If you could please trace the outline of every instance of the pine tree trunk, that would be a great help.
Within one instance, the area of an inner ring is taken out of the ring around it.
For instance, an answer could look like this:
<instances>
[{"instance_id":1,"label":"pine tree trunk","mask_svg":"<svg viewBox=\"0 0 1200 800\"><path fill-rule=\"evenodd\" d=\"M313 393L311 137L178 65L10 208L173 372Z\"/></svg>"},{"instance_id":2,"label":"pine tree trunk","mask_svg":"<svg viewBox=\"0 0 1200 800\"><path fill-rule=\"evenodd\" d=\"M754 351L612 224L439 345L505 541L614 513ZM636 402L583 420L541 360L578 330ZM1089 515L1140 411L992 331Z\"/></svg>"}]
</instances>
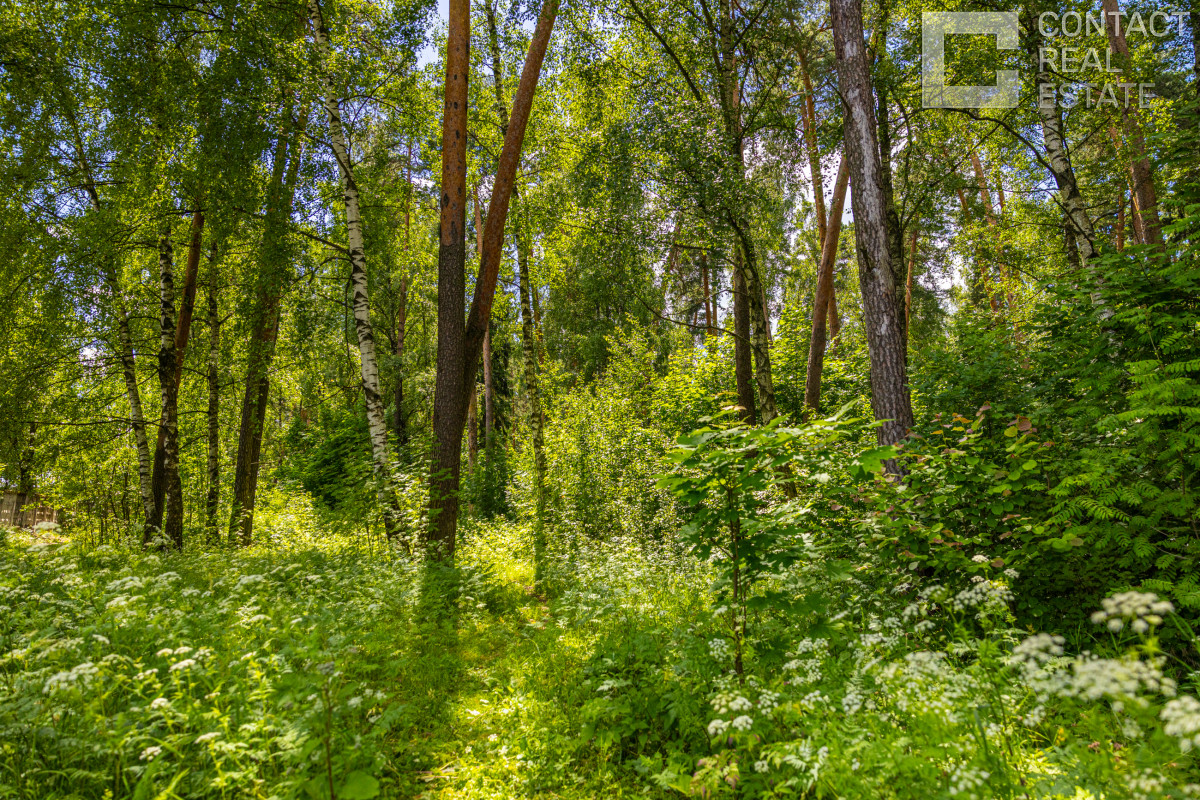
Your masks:
<instances>
[{"instance_id":1,"label":"pine tree trunk","mask_svg":"<svg viewBox=\"0 0 1200 800\"><path fill-rule=\"evenodd\" d=\"M892 263L882 169L872 97L872 83L863 41L861 0L830 0L840 93L844 104L845 154L849 162L861 291L871 370L872 405L875 418L884 422L876 431L880 445L898 444L914 424L908 383L901 302L897 298L897 265ZM897 470L896 464L889 464L889 471Z\"/></svg>"},{"instance_id":2,"label":"pine tree trunk","mask_svg":"<svg viewBox=\"0 0 1200 800\"><path fill-rule=\"evenodd\" d=\"M815 291L805 389L805 407L808 413L817 413L819 409L821 383L826 342L826 325L828 305L833 301L834 266L836 262L845 200L849 178L849 161L843 155L834 187L831 215L822 244L817 284Z\"/></svg>"},{"instance_id":3,"label":"pine tree trunk","mask_svg":"<svg viewBox=\"0 0 1200 800\"><path fill-rule=\"evenodd\" d=\"M360 357L361 377L368 426L377 503L385 519L385 527L389 538L398 533L396 505L389 488L391 481L390 455L388 451L386 418L380 383L374 333L370 316L369 286L364 246L358 187L354 176L350 153L341 119L338 92L333 76L327 70L325 78L326 88L325 106L329 119L330 144L338 164L347 223L349 260L351 264L352 305ZM308 0L314 38L322 61L327 65L331 56L328 34L320 9L319 0Z\"/></svg>"},{"instance_id":4,"label":"pine tree trunk","mask_svg":"<svg viewBox=\"0 0 1200 800\"><path fill-rule=\"evenodd\" d=\"M454 557L459 499L459 481L462 434L468 397L463 319L465 313L466 153L470 31L470 6L468 0L448 0L449 27L446 48L446 68L442 144L442 162L439 233L437 327L438 339L433 422L434 447L431 462L430 523L428 543L432 556L450 560Z\"/></svg>"},{"instance_id":5,"label":"pine tree trunk","mask_svg":"<svg viewBox=\"0 0 1200 800\"><path fill-rule=\"evenodd\" d=\"M207 318L209 333L209 346L206 368L208 392L207 417L207 448L206 461L208 485L205 506L205 527L209 545L216 545L219 541L219 532L217 520L220 486L220 461L219 416L220 394L219 371L220 343L220 323L216 265L216 244L214 243L209 259L210 265L207 293Z\"/></svg>"},{"instance_id":6,"label":"pine tree trunk","mask_svg":"<svg viewBox=\"0 0 1200 800\"><path fill-rule=\"evenodd\" d=\"M466 166L465 161L467 74L469 67L469 4L463 0L451 0L447 50L446 101L443 131L442 213L440 235L438 303L439 350L434 403L434 453L431 476L429 542L439 556L452 559L456 537L461 443L469 390L468 377L473 381L488 330L502 255L504 230L526 129L545 54L558 9L558 0L545 1L530 43L501 152L485 222L483 258L476 278L474 295L465 328L462 324L463 297L465 292L465 244Z\"/></svg>"}]
</instances>

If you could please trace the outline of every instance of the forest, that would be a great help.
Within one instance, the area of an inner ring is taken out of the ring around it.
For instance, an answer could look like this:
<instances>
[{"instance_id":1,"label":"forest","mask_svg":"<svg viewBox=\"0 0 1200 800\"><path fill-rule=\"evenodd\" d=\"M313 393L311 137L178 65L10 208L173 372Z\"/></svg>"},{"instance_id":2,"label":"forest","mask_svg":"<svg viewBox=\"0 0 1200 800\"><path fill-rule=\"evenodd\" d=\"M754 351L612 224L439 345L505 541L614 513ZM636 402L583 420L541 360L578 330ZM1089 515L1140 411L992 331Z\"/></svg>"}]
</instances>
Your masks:
<instances>
[{"instance_id":1,"label":"forest","mask_svg":"<svg viewBox=\"0 0 1200 800\"><path fill-rule=\"evenodd\" d=\"M0 798L74 800L469 798L771 798L1075 800L1200 799L1200 2L1026 0L1017 7L961 0L3 0L0 20Z\"/></svg>"}]
</instances>

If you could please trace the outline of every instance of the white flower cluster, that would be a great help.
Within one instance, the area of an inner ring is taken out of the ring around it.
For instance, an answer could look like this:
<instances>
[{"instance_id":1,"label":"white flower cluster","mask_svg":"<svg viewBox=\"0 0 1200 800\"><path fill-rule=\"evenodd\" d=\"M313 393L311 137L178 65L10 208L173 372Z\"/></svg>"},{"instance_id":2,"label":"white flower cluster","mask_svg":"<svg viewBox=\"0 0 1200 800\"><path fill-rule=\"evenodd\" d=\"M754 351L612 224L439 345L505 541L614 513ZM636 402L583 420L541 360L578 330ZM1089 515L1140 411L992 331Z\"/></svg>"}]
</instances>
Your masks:
<instances>
[{"instance_id":1,"label":"white flower cluster","mask_svg":"<svg viewBox=\"0 0 1200 800\"><path fill-rule=\"evenodd\" d=\"M961 796L973 800L979 797L977 791L985 786L990 778L990 773L984 770L962 767L957 767L950 777L950 783L948 791L951 796Z\"/></svg>"},{"instance_id":2,"label":"white flower cluster","mask_svg":"<svg viewBox=\"0 0 1200 800\"><path fill-rule=\"evenodd\" d=\"M1160 716L1164 723L1163 731L1168 735L1178 738L1181 750L1187 752L1194 746L1200 747L1200 701L1188 695L1183 695L1168 702L1162 710Z\"/></svg>"},{"instance_id":3,"label":"white flower cluster","mask_svg":"<svg viewBox=\"0 0 1200 800\"><path fill-rule=\"evenodd\" d=\"M990 615L1001 615L1007 612L1010 604L1015 598L1011 590L1004 582L986 579L980 576L973 576L971 586L957 593L949 602L949 607L955 611L962 612L977 609L977 618L982 619Z\"/></svg>"},{"instance_id":4,"label":"white flower cluster","mask_svg":"<svg viewBox=\"0 0 1200 800\"><path fill-rule=\"evenodd\" d=\"M1042 671L1056 658L1063 657L1065 640L1062 636L1045 633L1039 633L1024 640L1015 646L1009 660L1010 664L1021 667L1026 674L1034 674Z\"/></svg>"},{"instance_id":5,"label":"white flower cluster","mask_svg":"<svg viewBox=\"0 0 1200 800\"><path fill-rule=\"evenodd\" d=\"M728 641L723 638L715 638L708 641L708 647L710 654L715 661L722 662L730 660L732 656L732 650Z\"/></svg>"},{"instance_id":6,"label":"white flower cluster","mask_svg":"<svg viewBox=\"0 0 1200 800\"><path fill-rule=\"evenodd\" d=\"M795 673L795 677L790 681L795 685L809 685L814 684L822 678L822 664L829 656L829 645L827 640L823 639L805 639L798 642L796 649L797 657L785 663L783 667L785 671Z\"/></svg>"},{"instance_id":7,"label":"white flower cluster","mask_svg":"<svg viewBox=\"0 0 1200 800\"><path fill-rule=\"evenodd\" d=\"M43 688L44 694L52 696L59 693L74 690L86 691L90 686L96 682L100 674L99 668L91 662L84 662L77 665L70 670L56 673L47 680Z\"/></svg>"},{"instance_id":8,"label":"white flower cluster","mask_svg":"<svg viewBox=\"0 0 1200 800\"><path fill-rule=\"evenodd\" d=\"M1171 602L1159 599L1156 594L1132 591L1117 594L1102 601L1102 610L1096 612L1091 616L1092 623L1105 624L1113 633L1122 630L1127 621L1135 633L1142 634L1163 623L1163 616L1173 612L1174 608Z\"/></svg>"}]
</instances>

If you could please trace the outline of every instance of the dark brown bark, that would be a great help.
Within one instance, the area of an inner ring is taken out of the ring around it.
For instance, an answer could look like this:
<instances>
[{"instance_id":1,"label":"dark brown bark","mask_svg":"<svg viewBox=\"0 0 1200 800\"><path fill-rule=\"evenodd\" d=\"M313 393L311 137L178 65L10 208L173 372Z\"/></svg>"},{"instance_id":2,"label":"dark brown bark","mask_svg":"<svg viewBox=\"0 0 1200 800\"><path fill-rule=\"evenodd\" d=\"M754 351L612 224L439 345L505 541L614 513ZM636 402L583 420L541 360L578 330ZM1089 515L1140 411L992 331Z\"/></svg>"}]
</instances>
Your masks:
<instances>
[{"instance_id":1,"label":"dark brown bark","mask_svg":"<svg viewBox=\"0 0 1200 800\"><path fill-rule=\"evenodd\" d=\"M845 199L849 177L849 160L843 156L840 164L832 198L831 215L822 244L821 258L818 268L817 286L815 291L805 389L805 407L809 413L815 413L819 410L820 391L826 342L826 328L828 305L832 302L833 294L834 266L836 262Z\"/></svg>"},{"instance_id":2,"label":"dark brown bark","mask_svg":"<svg viewBox=\"0 0 1200 800\"><path fill-rule=\"evenodd\" d=\"M443 126L438 275L438 343L433 416L434 449L431 466L430 521L428 541L433 556L453 558L459 500L458 495L462 433L469 392L467 388L463 320L465 309L466 150L470 31L470 6L468 0L450 0L449 10Z\"/></svg>"},{"instance_id":3,"label":"dark brown bark","mask_svg":"<svg viewBox=\"0 0 1200 800\"><path fill-rule=\"evenodd\" d=\"M169 409L164 407L161 414L152 470L151 489L154 508L143 536L143 544L149 543L152 531L163 527L166 494L170 491L182 494L182 484L178 469L168 470L166 463L166 448L167 426L165 421L168 414L177 419L177 398L182 381L184 358L190 334L194 306L203 230L205 221L202 211L196 210L193 215L183 291L174 336L174 400L176 407ZM173 520L166 523L173 531L176 526Z\"/></svg>"},{"instance_id":4,"label":"dark brown bark","mask_svg":"<svg viewBox=\"0 0 1200 800\"><path fill-rule=\"evenodd\" d=\"M902 303L897 296L897 265L892 261L877 127L872 99L872 83L863 38L861 0L830 0L840 93L844 104L845 154L849 162L860 283L871 368L872 405L875 418L884 422L876 431L880 445L896 444L905 438L913 422L903 335Z\"/></svg>"},{"instance_id":5,"label":"dark brown bark","mask_svg":"<svg viewBox=\"0 0 1200 800\"><path fill-rule=\"evenodd\" d=\"M206 373L208 393L207 416L207 490L205 506L205 521L206 537L209 544L214 545L219 542L219 531L217 522L220 488L220 460L219 417L220 395L219 368L220 344L220 323L217 272L216 246L214 242L209 258L209 277L207 289L207 320L209 332L209 347Z\"/></svg>"},{"instance_id":6,"label":"dark brown bark","mask_svg":"<svg viewBox=\"0 0 1200 800\"><path fill-rule=\"evenodd\" d=\"M754 394L749 299L745 279L744 269L740 266L741 254L739 249L735 254L735 261L732 272L732 289L734 310L734 361L738 403L742 410L740 415L743 422L749 425L756 424L756 407Z\"/></svg>"},{"instance_id":7,"label":"dark brown bark","mask_svg":"<svg viewBox=\"0 0 1200 800\"><path fill-rule=\"evenodd\" d=\"M432 466L429 539L443 557L452 558L456 537L461 444L469 387L479 363L485 336L488 332L502 253L504 230L526 128L544 57L558 8L558 0L547 0L539 16L514 100L485 221L484 248L471 307L464 330L461 311L465 292L465 249L463 229L465 222L465 149L469 22L469 4L464 0L453 0L450 9L450 38L448 46L446 115L443 132L443 177L441 245L439 257L439 348L434 407L435 453Z\"/></svg>"}]
</instances>

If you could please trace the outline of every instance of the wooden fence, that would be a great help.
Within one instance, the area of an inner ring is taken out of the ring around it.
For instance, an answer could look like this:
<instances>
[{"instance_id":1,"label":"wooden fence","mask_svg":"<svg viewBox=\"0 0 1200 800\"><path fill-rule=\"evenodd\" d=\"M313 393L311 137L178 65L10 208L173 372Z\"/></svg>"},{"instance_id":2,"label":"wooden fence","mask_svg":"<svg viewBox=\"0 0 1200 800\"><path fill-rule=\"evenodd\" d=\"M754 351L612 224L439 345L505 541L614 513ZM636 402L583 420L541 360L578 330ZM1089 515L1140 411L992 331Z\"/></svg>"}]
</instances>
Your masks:
<instances>
[{"instance_id":1,"label":"wooden fence","mask_svg":"<svg viewBox=\"0 0 1200 800\"><path fill-rule=\"evenodd\" d=\"M51 507L40 505L38 496L12 491L4 491L0 496L0 525L18 527L31 528L39 522L58 522L58 510Z\"/></svg>"}]
</instances>

